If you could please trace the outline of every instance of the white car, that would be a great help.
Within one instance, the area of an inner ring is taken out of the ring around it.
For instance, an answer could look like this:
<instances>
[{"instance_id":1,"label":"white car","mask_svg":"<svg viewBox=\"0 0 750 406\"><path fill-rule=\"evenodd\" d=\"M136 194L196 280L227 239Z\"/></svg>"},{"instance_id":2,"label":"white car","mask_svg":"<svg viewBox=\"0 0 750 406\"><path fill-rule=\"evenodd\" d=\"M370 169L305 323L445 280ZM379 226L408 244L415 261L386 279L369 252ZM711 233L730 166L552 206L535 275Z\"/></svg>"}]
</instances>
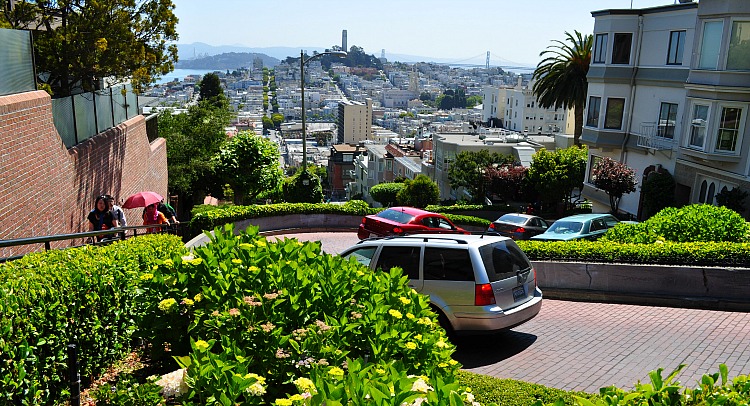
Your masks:
<instances>
[{"instance_id":1,"label":"white car","mask_svg":"<svg viewBox=\"0 0 750 406\"><path fill-rule=\"evenodd\" d=\"M525 254L510 238L490 235L450 235L417 234L364 240L340 253L341 257L351 257L373 270L389 270L393 267L400 267L409 278L409 286L421 293L429 295L433 310L437 313L442 326L450 333L492 332L511 328L532 319L539 313L542 303L542 291L537 287L536 272Z\"/></svg>"}]
</instances>

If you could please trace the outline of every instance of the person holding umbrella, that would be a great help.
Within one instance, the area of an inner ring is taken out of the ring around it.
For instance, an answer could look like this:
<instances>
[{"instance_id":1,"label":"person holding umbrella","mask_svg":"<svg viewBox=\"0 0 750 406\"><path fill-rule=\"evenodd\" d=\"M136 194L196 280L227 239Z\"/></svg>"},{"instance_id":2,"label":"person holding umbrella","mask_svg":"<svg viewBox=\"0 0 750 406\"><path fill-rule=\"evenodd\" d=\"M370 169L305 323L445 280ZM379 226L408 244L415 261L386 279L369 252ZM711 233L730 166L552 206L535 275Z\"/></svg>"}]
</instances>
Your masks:
<instances>
[{"instance_id":1,"label":"person holding umbrella","mask_svg":"<svg viewBox=\"0 0 750 406\"><path fill-rule=\"evenodd\" d=\"M156 202L146 206L143 216L143 225L150 225L169 224L168 220L163 213L157 210L157 206ZM147 229L149 233L159 232L163 228L157 227Z\"/></svg>"}]
</instances>

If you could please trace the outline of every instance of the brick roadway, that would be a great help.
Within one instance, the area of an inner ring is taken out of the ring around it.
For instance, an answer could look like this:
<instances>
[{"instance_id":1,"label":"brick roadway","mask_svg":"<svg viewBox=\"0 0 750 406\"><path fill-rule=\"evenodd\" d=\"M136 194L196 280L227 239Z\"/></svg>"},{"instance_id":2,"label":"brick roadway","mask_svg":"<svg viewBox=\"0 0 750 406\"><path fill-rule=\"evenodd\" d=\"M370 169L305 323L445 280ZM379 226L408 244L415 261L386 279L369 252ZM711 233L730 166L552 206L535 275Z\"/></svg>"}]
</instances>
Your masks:
<instances>
[{"instance_id":1,"label":"brick roadway","mask_svg":"<svg viewBox=\"0 0 750 406\"><path fill-rule=\"evenodd\" d=\"M512 330L489 336L464 337L457 340L458 349L453 357L468 371L500 378L508 378L541 384L559 389L597 392L600 387L612 385L627 389L632 387L637 381L648 382L648 371L664 367L664 377L680 364L688 364L676 378L688 387L695 387L703 374L718 372L718 367L722 362L728 366L730 378L740 374L750 374L750 313L729 312L615 304L575 302L545 299L540 314L532 320ZM297 238L301 241L320 240L325 252L335 254L359 241L354 233L311 233L280 236Z\"/></svg>"}]
</instances>

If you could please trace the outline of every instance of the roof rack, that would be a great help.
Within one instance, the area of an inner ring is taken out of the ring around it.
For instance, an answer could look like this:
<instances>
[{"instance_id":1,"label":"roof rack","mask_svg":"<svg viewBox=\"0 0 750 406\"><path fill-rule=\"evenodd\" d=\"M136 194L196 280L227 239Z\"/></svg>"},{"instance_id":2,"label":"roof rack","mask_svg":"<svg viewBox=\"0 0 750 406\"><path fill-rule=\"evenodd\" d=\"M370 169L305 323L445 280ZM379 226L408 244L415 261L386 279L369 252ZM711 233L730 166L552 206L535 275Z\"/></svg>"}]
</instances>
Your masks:
<instances>
[{"instance_id":1,"label":"roof rack","mask_svg":"<svg viewBox=\"0 0 750 406\"><path fill-rule=\"evenodd\" d=\"M390 240L398 238L403 238L416 239L423 240L423 242L427 242L430 240L443 240L454 241L460 244L468 244L468 242L461 239L440 234L436 234L436 236L428 236L430 237L411 235L393 235L381 237L373 237L362 240L358 242L358 244L365 241L386 240Z\"/></svg>"}]
</instances>

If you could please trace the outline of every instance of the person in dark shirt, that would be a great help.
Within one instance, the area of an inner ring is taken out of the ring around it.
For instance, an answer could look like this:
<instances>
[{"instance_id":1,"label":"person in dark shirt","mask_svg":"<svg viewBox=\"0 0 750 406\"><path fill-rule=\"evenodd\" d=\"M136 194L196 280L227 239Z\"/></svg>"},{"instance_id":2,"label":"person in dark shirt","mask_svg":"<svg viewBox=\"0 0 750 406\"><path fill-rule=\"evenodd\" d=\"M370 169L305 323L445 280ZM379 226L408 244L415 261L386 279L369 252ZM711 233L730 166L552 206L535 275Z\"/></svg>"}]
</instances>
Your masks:
<instances>
[{"instance_id":1,"label":"person in dark shirt","mask_svg":"<svg viewBox=\"0 0 750 406\"><path fill-rule=\"evenodd\" d=\"M89 222L89 231L94 231L107 230L117 226L117 224L110 210L106 201L106 196L102 195L97 197L95 201L95 208L88 214L87 218ZM101 236L96 239L99 240L103 240Z\"/></svg>"}]
</instances>

